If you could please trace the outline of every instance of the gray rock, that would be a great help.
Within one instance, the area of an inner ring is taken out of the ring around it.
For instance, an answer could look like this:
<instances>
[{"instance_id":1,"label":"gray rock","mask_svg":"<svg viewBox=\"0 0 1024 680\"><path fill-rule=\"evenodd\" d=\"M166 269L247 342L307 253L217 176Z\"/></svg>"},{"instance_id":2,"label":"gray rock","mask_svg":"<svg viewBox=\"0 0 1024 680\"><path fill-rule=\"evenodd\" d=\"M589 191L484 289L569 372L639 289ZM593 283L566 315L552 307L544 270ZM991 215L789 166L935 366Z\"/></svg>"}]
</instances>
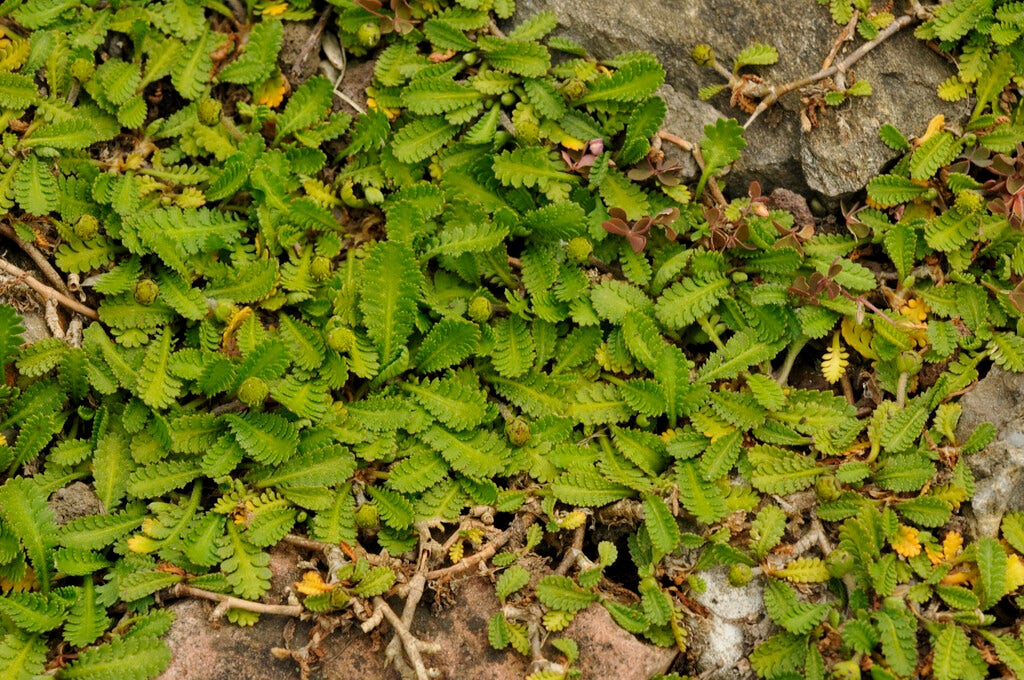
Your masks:
<instances>
[{"instance_id":1,"label":"gray rock","mask_svg":"<svg viewBox=\"0 0 1024 680\"><path fill-rule=\"evenodd\" d=\"M1002 515L1009 510L1024 510L1024 402L1024 375L1009 373L994 366L985 378L979 381L975 388L961 399L963 411L957 432L957 439L962 442L981 423L990 421L996 428L996 438L982 451L969 455L966 460L975 477L976 490L970 504L971 533L975 536L997 536Z\"/></svg>"},{"instance_id":2,"label":"gray rock","mask_svg":"<svg viewBox=\"0 0 1024 680\"><path fill-rule=\"evenodd\" d=\"M545 9L559 16L561 34L580 42L599 58L609 58L624 51L643 49L656 53L666 67L669 110L665 128L694 142L701 138L704 125L718 117L746 119L747 115L729 105L727 91L706 103L697 98L699 88L723 82L712 70L698 67L688 56L697 43L712 44L720 62L730 67L733 56L752 43L769 43L779 49L780 61L770 68L746 70L759 75L778 85L817 72L841 31L824 7L810 0L787 3L759 0L725 3L715 0L667 3L656 0L581 2L574 0L519 0L516 21ZM818 115L819 126L805 134L800 125L801 95L795 92L782 98L747 130L748 147L727 179L732 192L743 192L751 180L759 180L766 193L779 186L799 191L812 190L833 201L859 190L896 155L877 139L879 125L893 123L909 136L922 133L931 117L940 112L953 122L967 116L967 105L942 102L935 94L936 86L955 72L952 66L904 30L852 66L857 78L867 79L875 89L872 96L851 101ZM863 42L859 39L840 52L839 60ZM913 75L907 72L907 64L913 64Z\"/></svg>"},{"instance_id":3,"label":"gray rock","mask_svg":"<svg viewBox=\"0 0 1024 680\"><path fill-rule=\"evenodd\" d=\"M763 581L759 576L740 588L728 583L727 568L721 567L699 574L707 586L706 591L693 597L707 609L708 617L690 622L691 646L689 657L695 661L691 674L725 680L747 680L755 677L746 660L755 645L767 637L773 626L763 606Z\"/></svg>"}]
</instances>

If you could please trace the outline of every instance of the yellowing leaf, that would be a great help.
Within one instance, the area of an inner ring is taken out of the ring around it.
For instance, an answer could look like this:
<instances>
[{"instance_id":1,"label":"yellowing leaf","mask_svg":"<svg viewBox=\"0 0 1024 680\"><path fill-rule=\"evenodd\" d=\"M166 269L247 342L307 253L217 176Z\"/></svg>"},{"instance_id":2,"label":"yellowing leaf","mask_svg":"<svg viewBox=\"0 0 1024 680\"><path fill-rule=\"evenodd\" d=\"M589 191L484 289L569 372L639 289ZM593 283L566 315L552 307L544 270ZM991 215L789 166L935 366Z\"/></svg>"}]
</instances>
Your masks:
<instances>
[{"instance_id":1,"label":"yellowing leaf","mask_svg":"<svg viewBox=\"0 0 1024 680\"><path fill-rule=\"evenodd\" d=\"M1006 592L1009 593L1014 591L1024 585L1024 560L1018 554L1011 554L1007 560L1006 575Z\"/></svg>"},{"instance_id":2,"label":"yellowing leaf","mask_svg":"<svg viewBox=\"0 0 1024 680\"><path fill-rule=\"evenodd\" d=\"M326 584L319 573L315 571L308 571L303 574L302 580L294 584L297 591L305 595L316 595L329 592L334 588L330 585Z\"/></svg>"},{"instance_id":3,"label":"yellowing leaf","mask_svg":"<svg viewBox=\"0 0 1024 680\"><path fill-rule=\"evenodd\" d=\"M449 558L453 564L460 562L463 558L465 545L463 540L457 540L449 549Z\"/></svg>"},{"instance_id":4,"label":"yellowing leaf","mask_svg":"<svg viewBox=\"0 0 1024 680\"><path fill-rule=\"evenodd\" d=\"M907 558L917 556L921 551L922 547L918 535L918 530L912 527L900 524L896 537L891 543L894 550L900 555Z\"/></svg>"},{"instance_id":5,"label":"yellowing leaf","mask_svg":"<svg viewBox=\"0 0 1024 680\"><path fill-rule=\"evenodd\" d=\"M261 14L265 16L278 16L286 12L289 7L288 3L277 3L268 6L262 10Z\"/></svg>"},{"instance_id":6,"label":"yellowing leaf","mask_svg":"<svg viewBox=\"0 0 1024 680\"><path fill-rule=\"evenodd\" d=\"M944 115L939 114L932 118L927 127L925 133L916 140L916 144L919 145L923 143L942 130L945 124L945 120Z\"/></svg>"},{"instance_id":7,"label":"yellowing leaf","mask_svg":"<svg viewBox=\"0 0 1024 680\"><path fill-rule=\"evenodd\" d=\"M912 298L906 302L900 310L902 315L918 323L923 323L927 318L930 309L924 300L917 298Z\"/></svg>"},{"instance_id":8,"label":"yellowing leaf","mask_svg":"<svg viewBox=\"0 0 1024 680\"><path fill-rule=\"evenodd\" d=\"M963 538L961 534L955 531L949 531L946 535L943 541L943 555L946 561L951 561L961 552L963 545Z\"/></svg>"},{"instance_id":9,"label":"yellowing leaf","mask_svg":"<svg viewBox=\"0 0 1024 680\"><path fill-rule=\"evenodd\" d=\"M282 73L278 71L258 87L255 93L256 104L265 105L271 108L277 108L282 102L289 89L289 86Z\"/></svg>"},{"instance_id":10,"label":"yellowing leaf","mask_svg":"<svg viewBox=\"0 0 1024 680\"><path fill-rule=\"evenodd\" d=\"M824 355L822 362L822 373L826 380L831 384L838 382L844 374L848 365L849 354L844 348L840 340L840 333L836 331L833 335L832 343Z\"/></svg>"},{"instance_id":11,"label":"yellowing leaf","mask_svg":"<svg viewBox=\"0 0 1024 680\"><path fill-rule=\"evenodd\" d=\"M845 341L864 358L871 360L877 360L879 357L875 351L871 346L871 342L873 335L872 331L864 326L857 323L849 317L844 317L841 326L842 336Z\"/></svg>"},{"instance_id":12,"label":"yellowing leaf","mask_svg":"<svg viewBox=\"0 0 1024 680\"><path fill-rule=\"evenodd\" d=\"M580 510L574 510L566 515L559 523L560 528L572 530L586 523L586 514Z\"/></svg>"}]
</instances>

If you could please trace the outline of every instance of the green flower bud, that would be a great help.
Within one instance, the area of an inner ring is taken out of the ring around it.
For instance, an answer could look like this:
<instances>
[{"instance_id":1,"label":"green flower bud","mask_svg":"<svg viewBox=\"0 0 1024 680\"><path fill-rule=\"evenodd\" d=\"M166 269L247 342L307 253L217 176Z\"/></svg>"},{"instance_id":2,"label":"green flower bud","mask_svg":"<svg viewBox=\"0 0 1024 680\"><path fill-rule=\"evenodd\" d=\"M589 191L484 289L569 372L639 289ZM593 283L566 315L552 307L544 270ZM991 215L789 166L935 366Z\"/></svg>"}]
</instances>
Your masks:
<instances>
[{"instance_id":1,"label":"green flower bud","mask_svg":"<svg viewBox=\"0 0 1024 680\"><path fill-rule=\"evenodd\" d=\"M98 234L99 228L99 222L97 218L91 215L86 214L81 216L76 223L74 227L74 231L77 236L84 241L90 240Z\"/></svg>"},{"instance_id":2,"label":"green flower bud","mask_svg":"<svg viewBox=\"0 0 1024 680\"><path fill-rule=\"evenodd\" d=\"M847 550L839 548L832 551L825 559L827 569L830 575L835 578L840 578L850 572L854 565L854 558Z\"/></svg>"},{"instance_id":3,"label":"green flower bud","mask_svg":"<svg viewBox=\"0 0 1024 680\"><path fill-rule=\"evenodd\" d=\"M237 391L237 399L249 407L255 407L263 403L266 398L269 394L269 388L267 384L263 379L256 377L249 377L242 382Z\"/></svg>"},{"instance_id":4,"label":"green flower bud","mask_svg":"<svg viewBox=\"0 0 1024 680\"><path fill-rule=\"evenodd\" d=\"M356 34L357 41L361 47L372 48L378 44L381 38L381 30L378 24L374 22L366 22L359 27Z\"/></svg>"},{"instance_id":5,"label":"green flower bud","mask_svg":"<svg viewBox=\"0 0 1024 680\"><path fill-rule=\"evenodd\" d=\"M384 199L382 191L375 187L369 186L364 188L364 196L366 201L372 205L380 204Z\"/></svg>"},{"instance_id":6,"label":"green flower bud","mask_svg":"<svg viewBox=\"0 0 1024 680\"><path fill-rule=\"evenodd\" d=\"M313 279L317 281L322 281L326 280L331 276L332 270L331 259L324 256L317 256L312 259L310 272Z\"/></svg>"},{"instance_id":7,"label":"green flower bud","mask_svg":"<svg viewBox=\"0 0 1024 680\"><path fill-rule=\"evenodd\" d=\"M476 64L479 60L479 55L475 52L468 52L463 54L462 59L464 63L471 66Z\"/></svg>"},{"instance_id":8,"label":"green flower bud","mask_svg":"<svg viewBox=\"0 0 1024 680\"><path fill-rule=\"evenodd\" d=\"M693 49L691 53L691 57L698 66L705 67L709 67L713 65L715 61L715 55L712 46L707 44L698 44Z\"/></svg>"},{"instance_id":9,"label":"green flower bud","mask_svg":"<svg viewBox=\"0 0 1024 680\"><path fill-rule=\"evenodd\" d=\"M974 191L965 190L958 193L956 196L954 207L963 213L970 214L974 214L980 211L984 208L985 204L983 196L979 193Z\"/></svg>"},{"instance_id":10,"label":"green flower bud","mask_svg":"<svg viewBox=\"0 0 1024 680\"><path fill-rule=\"evenodd\" d=\"M349 352L355 347L356 341L355 333L349 328L343 326L339 326L331 330L327 333L327 345L338 352Z\"/></svg>"},{"instance_id":11,"label":"green flower bud","mask_svg":"<svg viewBox=\"0 0 1024 680\"><path fill-rule=\"evenodd\" d=\"M753 577L752 569L747 564L733 564L728 573L728 580L731 585L735 587L742 587L750 583Z\"/></svg>"},{"instance_id":12,"label":"green flower bud","mask_svg":"<svg viewBox=\"0 0 1024 680\"><path fill-rule=\"evenodd\" d=\"M732 273L731 278L734 283L741 283L746 282L749 278L748 273L740 271L736 271Z\"/></svg>"},{"instance_id":13,"label":"green flower bud","mask_svg":"<svg viewBox=\"0 0 1024 680\"><path fill-rule=\"evenodd\" d=\"M359 506L355 513L355 522L358 527L365 530L372 530L379 527L379 512L374 504L368 502Z\"/></svg>"},{"instance_id":14,"label":"green flower bud","mask_svg":"<svg viewBox=\"0 0 1024 680\"><path fill-rule=\"evenodd\" d=\"M468 312L469 317L474 321L481 323L485 322L490 319L493 311L491 303L487 298L480 296L476 296L470 302Z\"/></svg>"},{"instance_id":15,"label":"green flower bud","mask_svg":"<svg viewBox=\"0 0 1024 680\"><path fill-rule=\"evenodd\" d=\"M146 278L139 281L134 288L134 297L137 302L143 305L148 305L153 303L159 295L159 288L157 283L151 279Z\"/></svg>"},{"instance_id":16,"label":"green flower bud","mask_svg":"<svg viewBox=\"0 0 1024 680\"><path fill-rule=\"evenodd\" d=\"M896 358L896 368L901 373L907 373L910 375L917 375L920 371L923 365L923 360L916 352L908 351L903 351Z\"/></svg>"},{"instance_id":17,"label":"green flower bud","mask_svg":"<svg viewBox=\"0 0 1024 680\"><path fill-rule=\"evenodd\" d=\"M73 77L80 82L88 81L92 77L95 72L95 62L91 59L80 58L73 61L70 67L70 72Z\"/></svg>"},{"instance_id":18,"label":"green flower bud","mask_svg":"<svg viewBox=\"0 0 1024 680\"><path fill-rule=\"evenodd\" d=\"M505 428L505 432L510 442L516 446L523 446L529 442L532 436L529 424L526 420L521 417L516 417L506 422Z\"/></svg>"},{"instance_id":19,"label":"green flower bud","mask_svg":"<svg viewBox=\"0 0 1024 680\"><path fill-rule=\"evenodd\" d=\"M584 237L575 237L568 241L566 248L566 252L569 258L578 263L584 263L588 262L589 258L593 251L593 246L590 240Z\"/></svg>"},{"instance_id":20,"label":"green flower bud","mask_svg":"<svg viewBox=\"0 0 1024 680\"><path fill-rule=\"evenodd\" d=\"M846 660L834 664L831 669L830 680L860 680L861 676L860 664L852 660Z\"/></svg>"},{"instance_id":21,"label":"green flower bud","mask_svg":"<svg viewBox=\"0 0 1024 680\"><path fill-rule=\"evenodd\" d=\"M819 501L826 502L835 500L841 495L842 491L840 484L836 478L831 476L821 476L816 480L815 487L816 494Z\"/></svg>"},{"instance_id":22,"label":"green flower bud","mask_svg":"<svg viewBox=\"0 0 1024 680\"><path fill-rule=\"evenodd\" d=\"M220 122L220 118L222 107L220 101L209 97L204 97L199 103L197 111L197 116L200 123L206 126L213 126Z\"/></svg>"},{"instance_id":23,"label":"green flower bud","mask_svg":"<svg viewBox=\"0 0 1024 680\"><path fill-rule=\"evenodd\" d=\"M585 81L579 78L569 78L564 83L562 91L565 96L571 100L576 100L581 98L587 94L588 88Z\"/></svg>"},{"instance_id":24,"label":"green flower bud","mask_svg":"<svg viewBox=\"0 0 1024 680\"><path fill-rule=\"evenodd\" d=\"M213 315L215 320L221 323L227 323L241 310L236 304L221 301L217 303L213 310Z\"/></svg>"},{"instance_id":25,"label":"green flower bud","mask_svg":"<svg viewBox=\"0 0 1024 680\"><path fill-rule=\"evenodd\" d=\"M515 104L517 100L517 98L514 93L510 92L506 92L501 96L500 101L503 106L509 107Z\"/></svg>"}]
</instances>

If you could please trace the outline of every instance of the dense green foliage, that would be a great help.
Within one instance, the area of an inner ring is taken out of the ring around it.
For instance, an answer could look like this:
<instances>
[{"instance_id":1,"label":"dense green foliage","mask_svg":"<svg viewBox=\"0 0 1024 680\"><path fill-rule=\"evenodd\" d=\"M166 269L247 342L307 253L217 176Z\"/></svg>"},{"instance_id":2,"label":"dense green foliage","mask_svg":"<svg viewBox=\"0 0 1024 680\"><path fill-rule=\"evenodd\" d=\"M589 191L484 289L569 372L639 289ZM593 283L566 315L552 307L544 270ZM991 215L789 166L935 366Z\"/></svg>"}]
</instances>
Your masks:
<instances>
[{"instance_id":1,"label":"dense green foliage","mask_svg":"<svg viewBox=\"0 0 1024 680\"><path fill-rule=\"evenodd\" d=\"M685 648L689 595L702 588L701 571L724 565L736 585L763 576L767 611L781 629L753 652L750 664L764 678L889 677L983 678L992 664L1024 675L1016 590L1024 584L1024 515L1007 515L1001 536L968 543L946 527L975 485L964 457L983 449L995 433L989 425L959 437L957 396L976 381L984 363L1024 371L1020 282L1024 279L1024 113L999 96L1010 81L961 74L958 87L985 86L968 129L881 130L903 159L868 186L868 202L834 230L815 230L770 207L757 188L723 206L695 201L746 145L736 120L709 125L700 144L706 169L692 192L659 166L663 70L653 55L634 51L600 63L558 36L550 13L523 20L506 35L491 27L514 13L512 0L377 4L336 0L336 29L356 53L378 48L370 111L355 118L333 110L334 83L314 75L279 103L285 77L276 66L285 21L314 17L310 3L252 7L240 25L220 3L5 1L0 80L4 124L0 205L24 240L55 244L59 269L80 275L99 314L77 347L53 338L20 348L16 313L0 306L0 360L10 376L0 393L0 677L144 678L166 667L167 612L152 608L155 593L180 583L256 601L270 588L269 550L289 532L400 556L416 548L426 520L455 525L470 507L489 506L503 519L528 508L545 520L493 558L501 602L537 599L548 631L564 630L578 610L599 601L622 627L657 644ZM1017 40L992 38L960 14L983 4L999 26L1024 24L1019 4L954 0L918 31L1019 71ZM552 554L593 509L625 500L640 512L627 542L599 542L564 575L533 575L531 553ZM347 615L351 600L385 594L396 580L393 571L358 559L325 584L313 577L301 591L311 612ZM58 527L47 497L79 480L91 486L105 510ZM491 645L531 654L527 623L506 609L490 620ZM793 553L806 519L785 498L813 488L827 553L816 544ZM636 601L619 602L600 587L609 567L631 561ZM789 386L790 369L821 357L819 390ZM773 63L776 54L761 45L736 58L736 67ZM536 679L569 676L579 650L565 639L555 641L567 669ZM448 554L455 561L484 538L470 531ZM68 664L51 652L60 638L79 652ZM837 21L861 3L831 2ZM230 609L229 618L251 624L254 613Z\"/></svg>"}]
</instances>

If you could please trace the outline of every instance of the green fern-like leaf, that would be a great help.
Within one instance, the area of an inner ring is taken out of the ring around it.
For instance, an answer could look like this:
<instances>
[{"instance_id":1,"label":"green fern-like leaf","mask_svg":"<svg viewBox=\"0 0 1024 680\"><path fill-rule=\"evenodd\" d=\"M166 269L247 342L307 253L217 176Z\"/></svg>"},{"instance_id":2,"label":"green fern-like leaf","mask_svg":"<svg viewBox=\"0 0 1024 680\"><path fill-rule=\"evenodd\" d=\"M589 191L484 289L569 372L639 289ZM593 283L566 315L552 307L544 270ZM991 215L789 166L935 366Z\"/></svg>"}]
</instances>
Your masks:
<instances>
[{"instance_id":1,"label":"green fern-like leaf","mask_svg":"<svg viewBox=\"0 0 1024 680\"><path fill-rule=\"evenodd\" d=\"M656 135L664 121L667 110L664 100L658 97L651 97L636 107L630 115L624 140L616 158L617 163L621 165L629 165L638 162L644 158L650 149L649 139Z\"/></svg>"},{"instance_id":2,"label":"green fern-like leaf","mask_svg":"<svg viewBox=\"0 0 1024 680\"><path fill-rule=\"evenodd\" d=\"M652 55L645 55L651 58L639 59L627 63L613 73L602 77L589 84L588 93L578 101L582 103L607 102L637 102L650 96L664 83L665 71Z\"/></svg>"},{"instance_id":3,"label":"green fern-like leaf","mask_svg":"<svg viewBox=\"0 0 1024 680\"><path fill-rule=\"evenodd\" d=\"M232 432L238 443L254 461L269 465L277 465L293 455L298 445L298 435L296 427L280 415L269 413L249 413L241 415L230 414L225 417Z\"/></svg>"},{"instance_id":4,"label":"green fern-like leaf","mask_svg":"<svg viewBox=\"0 0 1024 680\"><path fill-rule=\"evenodd\" d=\"M505 151L494 157L493 168L495 176L503 185L517 188L522 187L537 187L546 194L554 186L565 185L575 181L574 177L564 171L561 163L552 159L542 147L525 147L509 151Z\"/></svg>"},{"instance_id":5,"label":"green fern-like leaf","mask_svg":"<svg viewBox=\"0 0 1024 680\"><path fill-rule=\"evenodd\" d=\"M697 464L691 461L682 461L677 463L676 474L676 483L679 490L680 499L685 509L701 522L710 524L724 517L729 511L721 492L716 485L705 480L699 472Z\"/></svg>"},{"instance_id":6,"label":"green fern-like leaf","mask_svg":"<svg viewBox=\"0 0 1024 680\"><path fill-rule=\"evenodd\" d=\"M80 653L77 659L58 672L57 677L63 680L143 680L154 677L167 668L171 661L171 651L165 643L155 637L133 636L129 638L116 638L108 643L91 648Z\"/></svg>"},{"instance_id":7,"label":"green fern-like leaf","mask_svg":"<svg viewBox=\"0 0 1024 680\"><path fill-rule=\"evenodd\" d=\"M471 436L457 435L437 425L418 436L428 445L443 456L451 467L473 478L486 479L494 476L503 471L509 454L507 449L494 431L483 431Z\"/></svg>"},{"instance_id":8,"label":"green fern-like leaf","mask_svg":"<svg viewBox=\"0 0 1024 680\"><path fill-rule=\"evenodd\" d=\"M48 592L51 578L51 566L50 551L56 543L57 528L52 510L46 505L46 497L38 486L28 479L17 477L7 480L0 490L0 515L14 534L25 551L35 571L37 580L43 592Z\"/></svg>"},{"instance_id":9,"label":"green fern-like leaf","mask_svg":"<svg viewBox=\"0 0 1024 680\"><path fill-rule=\"evenodd\" d=\"M983 630L979 633L993 645L1000 661L1019 676L1024 675L1024 643L1019 638L1008 635L999 635Z\"/></svg>"},{"instance_id":10,"label":"green fern-like leaf","mask_svg":"<svg viewBox=\"0 0 1024 680\"><path fill-rule=\"evenodd\" d=\"M177 61L172 68L171 77L171 82L180 94L188 100L193 100L199 97L205 90L208 83L213 64L211 53L220 42L219 34L207 29L185 52L185 56Z\"/></svg>"},{"instance_id":11,"label":"green fern-like leaf","mask_svg":"<svg viewBox=\"0 0 1024 680\"><path fill-rule=\"evenodd\" d=\"M138 380L135 387L136 393L143 402L156 409L163 409L174 403L180 393L182 385L181 381L171 375L169 368L170 350L172 339L172 335L169 329L165 329L158 338L153 340L147 350L141 367L138 374Z\"/></svg>"},{"instance_id":12,"label":"green fern-like leaf","mask_svg":"<svg viewBox=\"0 0 1024 680\"><path fill-rule=\"evenodd\" d=\"M659 555L667 555L672 553L678 545L680 538L680 533L676 520L665 503L659 496L652 494L645 494L643 499L644 517L644 523L653 546Z\"/></svg>"},{"instance_id":13,"label":"green fern-like leaf","mask_svg":"<svg viewBox=\"0 0 1024 680\"><path fill-rule=\"evenodd\" d=\"M402 102L411 112L421 115L435 115L450 112L480 102L483 97L481 93L472 88L457 82L448 77L416 78L402 90Z\"/></svg>"},{"instance_id":14,"label":"green fern-like leaf","mask_svg":"<svg viewBox=\"0 0 1024 680\"><path fill-rule=\"evenodd\" d=\"M593 383L588 385L583 385L578 389L572 402L569 407L568 414L578 421L586 425L606 424L624 422L630 418L630 411L623 397L616 386L608 383Z\"/></svg>"},{"instance_id":15,"label":"green fern-like leaf","mask_svg":"<svg viewBox=\"0 0 1024 680\"><path fill-rule=\"evenodd\" d=\"M723 276L714 276L702 279L689 278L677 282L667 289L659 299L656 306L656 317L666 326L673 329L683 328L692 323L698 318L709 313L726 294L731 281Z\"/></svg>"},{"instance_id":16,"label":"green fern-like leaf","mask_svg":"<svg viewBox=\"0 0 1024 680\"><path fill-rule=\"evenodd\" d=\"M802 635L808 632L826 617L833 606L824 603L818 604L811 603L800 600L795 589L782 581L776 580L771 580L766 584L764 596L766 610L772 620L793 634Z\"/></svg>"},{"instance_id":17,"label":"green fern-like leaf","mask_svg":"<svg viewBox=\"0 0 1024 680\"><path fill-rule=\"evenodd\" d=\"M889 207L908 202L920 197L928 191L927 187L916 184L904 177L896 175L879 175L870 180L867 187L869 198L875 203L883 207Z\"/></svg>"},{"instance_id":18,"label":"green fern-like leaf","mask_svg":"<svg viewBox=\"0 0 1024 680\"><path fill-rule=\"evenodd\" d=\"M381 519L390 527L397 530L405 529L412 525L413 517L413 507L405 497L391 490L379 487L370 487L368 490L380 514Z\"/></svg>"},{"instance_id":19,"label":"green fern-like leaf","mask_svg":"<svg viewBox=\"0 0 1024 680\"><path fill-rule=\"evenodd\" d=\"M735 57L733 69L737 73L743 66L758 65L771 65L776 63L779 57L777 49L770 45L757 43L747 47L743 50Z\"/></svg>"},{"instance_id":20,"label":"green fern-like leaf","mask_svg":"<svg viewBox=\"0 0 1024 680\"><path fill-rule=\"evenodd\" d=\"M269 589L271 573L269 566L270 556L245 540L238 528L230 522L226 523L227 539L218 552L222 560L221 569L235 594L246 599L258 599Z\"/></svg>"},{"instance_id":21,"label":"green fern-like leaf","mask_svg":"<svg viewBox=\"0 0 1024 680\"><path fill-rule=\"evenodd\" d=\"M15 356L18 347L21 343L21 336L25 330L21 318L11 306L0 304L0 368Z\"/></svg>"},{"instance_id":22,"label":"green fern-like leaf","mask_svg":"<svg viewBox=\"0 0 1024 680\"><path fill-rule=\"evenodd\" d=\"M955 680L962 677L970 642L962 628L953 624L946 624L941 626L941 630L934 641L933 674L937 680Z\"/></svg>"},{"instance_id":23,"label":"green fern-like leaf","mask_svg":"<svg viewBox=\"0 0 1024 680\"><path fill-rule=\"evenodd\" d=\"M625 211L628 219L636 221L651 211L648 196L639 186L617 170L608 168L604 173L599 183L599 191L607 206L618 207Z\"/></svg>"},{"instance_id":24,"label":"green fern-like leaf","mask_svg":"<svg viewBox=\"0 0 1024 680\"><path fill-rule=\"evenodd\" d=\"M33 154L24 160L18 167L15 173L13 186L14 196L23 210L33 215L44 216L55 210L57 206L59 188L56 180L49 167Z\"/></svg>"},{"instance_id":25,"label":"green fern-like leaf","mask_svg":"<svg viewBox=\"0 0 1024 680\"><path fill-rule=\"evenodd\" d=\"M386 363L393 360L404 346L411 332L420 293L421 275L415 256L410 247L404 244L388 242L376 245L365 262L359 304L368 334L380 353L382 362Z\"/></svg>"},{"instance_id":26,"label":"green fern-like leaf","mask_svg":"<svg viewBox=\"0 0 1024 680\"><path fill-rule=\"evenodd\" d=\"M754 468L751 483L754 487L766 493L788 494L813 485L817 477L826 470L821 468L809 457L773 446L762 445L751 448L747 455Z\"/></svg>"},{"instance_id":27,"label":"green fern-like leaf","mask_svg":"<svg viewBox=\"0 0 1024 680\"><path fill-rule=\"evenodd\" d=\"M432 373L459 364L468 358L475 350L480 338L480 331L476 324L460 319L446 318L435 324L420 345L414 357L414 362L421 373Z\"/></svg>"},{"instance_id":28,"label":"green fern-like leaf","mask_svg":"<svg viewBox=\"0 0 1024 680\"><path fill-rule=\"evenodd\" d=\"M932 177L939 168L949 163L959 150L959 146L951 132L942 131L930 137L914 150L909 166L911 178L915 180L923 180Z\"/></svg>"},{"instance_id":29,"label":"green fern-like leaf","mask_svg":"<svg viewBox=\"0 0 1024 680\"><path fill-rule=\"evenodd\" d=\"M37 592L15 592L0 598L0 611L18 627L30 633L41 633L49 631L61 625L65 619L68 603L55 596L47 596Z\"/></svg>"},{"instance_id":30,"label":"green fern-like leaf","mask_svg":"<svg viewBox=\"0 0 1024 680\"><path fill-rule=\"evenodd\" d=\"M585 608L598 599L595 594L582 588L571 579L565 576L552 575L544 577L536 584L535 591L538 598L543 604L552 609L574 612Z\"/></svg>"},{"instance_id":31,"label":"green fern-like leaf","mask_svg":"<svg viewBox=\"0 0 1024 680\"><path fill-rule=\"evenodd\" d=\"M56 538L62 546L80 550L99 550L111 544L140 526L145 516L145 510L138 506L131 506L127 509L114 514L98 515L88 515L74 520L63 526Z\"/></svg>"},{"instance_id":32,"label":"green fern-like leaf","mask_svg":"<svg viewBox=\"0 0 1024 680\"><path fill-rule=\"evenodd\" d=\"M493 327L494 345L491 354L493 365L500 375L507 378L514 378L520 376L529 371L534 362L536 354L534 339L525 321L518 317L510 317L499 321Z\"/></svg>"},{"instance_id":33,"label":"green fern-like leaf","mask_svg":"<svg viewBox=\"0 0 1024 680\"><path fill-rule=\"evenodd\" d=\"M37 101L37 89L35 84L29 76L7 72L0 74L0 103L4 108L16 110L26 109Z\"/></svg>"},{"instance_id":34,"label":"green fern-like leaf","mask_svg":"<svg viewBox=\"0 0 1024 680\"><path fill-rule=\"evenodd\" d=\"M546 47L536 42L521 40L511 40L482 35L477 41L477 45L485 54L486 60L498 70L516 74L526 77L540 77L547 73L550 66L550 55Z\"/></svg>"},{"instance_id":35,"label":"green fern-like leaf","mask_svg":"<svg viewBox=\"0 0 1024 680\"><path fill-rule=\"evenodd\" d=\"M885 659L891 669L899 675L910 676L917 664L916 622L912 614L908 611L885 608L876 612L875 617Z\"/></svg>"},{"instance_id":36,"label":"green fern-like leaf","mask_svg":"<svg viewBox=\"0 0 1024 680\"><path fill-rule=\"evenodd\" d=\"M488 408L485 393L453 374L442 378L416 383L408 382L402 385L403 389L412 395L413 399L447 427L455 431L468 430L481 426L488 414Z\"/></svg>"},{"instance_id":37,"label":"green fern-like leaf","mask_svg":"<svg viewBox=\"0 0 1024 680\"><path fill-rule=\"evenodd\" d=\"M46 660L47 646L44 636L25 633L16 629L0 638L0 668L4 669L4 680L31 680L43 674Z\"/></svg>"},{"instance_id":38,"label":"green fern-like leaf","mask_svg":"<svg viewBox=\"0 0 1024 680\"><path fill-rule=\"evenodd\" d=\"M265 18L253 27L238 59L221 69L217 77L222 82L252 84L265 80L273 68L282 44L284 35L283 24L275 19Z\"/></svg>"},{"instance_id":39,"label":"green fern-like leaf","mask_svg":"<svg viewBox=\"0 0 1024 680\"><path fill-rule=\"evenodd\" d=\"M551 485L552 494L559 500L570 505L584 507L600 507L634 495L635 491L629 487L610 481L600 474L591 470L581 472L568 472L558 477Z\"/></svg>"},{"instance_id":40,"label":"green fern-like leaf","mask_svg":"<svg viewBox=\"0 0 1024 680\"><path fill-rule=\"evenodd\" d=\"M126 490L132 497L145 499L161 496L172 490L183 487L201 475L202 471L200 461L194 460L174 460L161 462L139 468L132 473L126 481Z\"/></svg>"},{"instance_id":41,"label":"green fern-like leaf","mask_svg":"<svg viewBox=\"0 0 1024 680\"><path fill-rule=\"evenodd\" d=\"M399 161L406 163L417 163L429 157L438 151L454 138L459 129L450 123L442 116L431 116L417 119L405 125L397 131L392 139L392 152Z\"/></svg>"}]
</instances>

